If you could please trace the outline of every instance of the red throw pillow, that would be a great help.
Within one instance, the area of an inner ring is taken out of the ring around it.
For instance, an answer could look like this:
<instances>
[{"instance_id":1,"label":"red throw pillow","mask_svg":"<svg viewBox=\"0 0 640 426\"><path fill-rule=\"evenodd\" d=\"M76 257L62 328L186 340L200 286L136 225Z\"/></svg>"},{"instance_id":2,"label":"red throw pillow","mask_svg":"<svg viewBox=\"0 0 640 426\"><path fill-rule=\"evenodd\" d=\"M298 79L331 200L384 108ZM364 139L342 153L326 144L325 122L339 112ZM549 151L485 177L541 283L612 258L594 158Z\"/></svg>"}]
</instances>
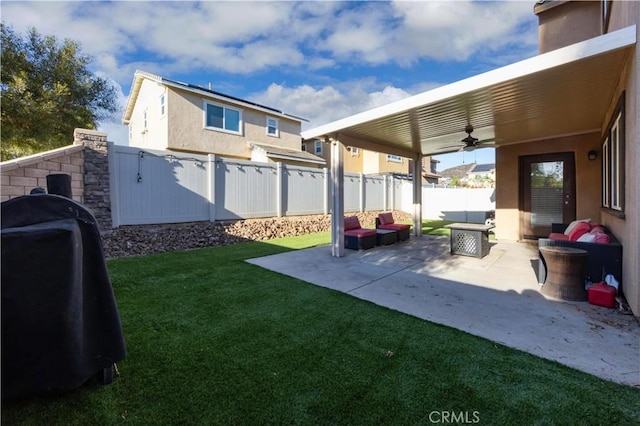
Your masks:
<instances>
[{"instance_id":1,"label":"red throw pillow","mask_svg":"<svg viewBox=\"0 0 640 426\"><path fill-rule=\"evenodd\" d=\"M591 234L605 233L605 229L601 225L597 225L593 227L592 228L590 231Z\"/></svg>"},{"instance_id":2,"label":"red throw pillow","mask_svg":"<svg viewBox=\"0 0 640 426\"><path fill-rule=\"evenodd\" d=\"M591 228L589 224L584 222L579 222L570 233L569 236L569 241L576 241L584 234L589 232Z\"/></svg>"}]
</instances>

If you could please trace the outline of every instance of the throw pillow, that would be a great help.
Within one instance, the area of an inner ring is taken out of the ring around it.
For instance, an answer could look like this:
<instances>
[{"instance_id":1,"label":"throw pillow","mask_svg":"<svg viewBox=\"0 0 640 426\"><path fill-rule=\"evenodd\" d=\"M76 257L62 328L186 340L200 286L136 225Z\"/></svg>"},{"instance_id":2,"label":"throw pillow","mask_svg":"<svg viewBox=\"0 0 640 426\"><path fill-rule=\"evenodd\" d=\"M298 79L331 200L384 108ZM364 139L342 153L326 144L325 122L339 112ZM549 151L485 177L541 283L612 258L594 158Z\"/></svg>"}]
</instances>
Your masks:
<instances>
[{"instance_id":1,"label":"throw pillow","mask_svg":"<svg viewBox=\"0 0 640 426\"><path fill-rule=\"evenodd\" d=\"M569 235L569 241L576 241L583 235L589 232L591 228L590 227L588 223L582 222L576 225L572 230Z\"/></svg>"},{"instance_id":2,"label":"throw pillow","mask_svg":"<svg viewBox=\"0 0 640 426\"><path fill-rule=\"evenodd\" d=\"M571 231L579 224L585 222L583 223L587 223L587 224L591 222L591 220L589 217L588 219L584 219L572 221L567 227L564 232L565 235L570 235Z\"/></svg>"},{"instance_id":3,"label":"throw pillow","mask_svg":"<svg viewBox=\"0 0 640 426\"><path fill-rule=\"evenodd\" d=\"M597 235L589 233L585 233L576 240L579 242L586 242L593 243L595 240Z\"/></svg>"}]
</instances>

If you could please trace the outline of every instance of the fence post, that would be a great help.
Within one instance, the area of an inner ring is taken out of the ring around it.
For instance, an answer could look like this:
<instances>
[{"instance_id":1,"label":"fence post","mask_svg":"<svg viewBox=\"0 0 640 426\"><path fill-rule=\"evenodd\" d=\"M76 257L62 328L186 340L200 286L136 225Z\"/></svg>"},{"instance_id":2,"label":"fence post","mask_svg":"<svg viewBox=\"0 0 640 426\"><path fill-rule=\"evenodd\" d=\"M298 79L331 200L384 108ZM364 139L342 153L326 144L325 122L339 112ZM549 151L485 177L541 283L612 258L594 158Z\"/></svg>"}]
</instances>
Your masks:
<instances>
[{"instance_id":1,"label":"fence post","mask_svg":"<svg viewBox=\"0 0 640 426\"><path fill-rule=\"evenodd\" d=\"M215 154L208 154L208 162L207 177L208 183L207 192L209 208L209 222L215 222L216 218L216 193L215 189L216 183L216 175L217 171L216 162L216 158Z\"/></svg>"},{"instance_id":2,"label":"fence post","mask_svg":"<svg viewBox=\"0 0 640 426\"><path fill-rule=\"evenodd\" d=\"M120 205L119 200L120 200L118 175L119 168L118 159L114 142L107 142L108 149L107 156L109 171L109 180L110 194L111 210L112 228L118 228L120 225Z\"/></svg>"},{"instance_id":3,"label":"fence post","mask_svg":"<svg viewBox=\"0 0 640 426\"><path fill-rule=\"evenodd\" d=\"M284 170L282 162L277 162L276 165L276 211L277 217L283 217L283 183L284 181L283 176Z\"/></svg>"},{"instance_id":4,"label":"fence post","mask_svg":"<svg viewBox=\"0 0 640 426\"><path fill-rule=\"evenodd\" d=\"M383 211L387 211L388 199L388 187L387 189L388 181L388 175L384 174L386 175L383 175Z\"/></svg>"},{"instance_id":5,"label":"fence post","mask_svg":"<svg viewBox=\"0 0 640 426\"><path fill-rule=\"evenodd\" d=\"M359 198L359 210L360 212L364 212L365 206L365 190L366 192L365 183L365 175L362 173L360 173Z\"/></svg>"},{"instance_id":6,"label":"fence post","mask_svg":"<svg viewBox=\"0 0 640 426\"><path fill-rule=\"evenodd\" d=\"M392 211L396 209L395 202L395 178L392 174L391 176L391 194L390 199L391 197L390 210Z\"/></svg>"}]
</instances>

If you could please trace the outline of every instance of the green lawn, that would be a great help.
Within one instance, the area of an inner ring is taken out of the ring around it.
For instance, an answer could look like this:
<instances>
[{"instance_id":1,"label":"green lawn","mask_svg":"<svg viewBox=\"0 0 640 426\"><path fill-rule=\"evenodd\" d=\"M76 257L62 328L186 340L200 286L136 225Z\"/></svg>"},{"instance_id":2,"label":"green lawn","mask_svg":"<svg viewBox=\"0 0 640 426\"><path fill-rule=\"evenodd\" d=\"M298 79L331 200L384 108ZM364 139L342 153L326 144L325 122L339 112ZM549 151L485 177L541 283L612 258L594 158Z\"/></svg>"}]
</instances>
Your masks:
<instances>
[{"instance_id":1,"label":"green lawn","mask_svg":"<svg viewBox=\"0 0 640 426\"><path fill-rule=\"evenodd\" d=\"M108 261L128 349L127 358L118 364L120 376L109 386L85 386L68 394L5 402L2 406L2 425L174 424L179 425L240 424L345 424L384 424L405 425L443 423L445 418L491 425L519 424L618 425L640 424L640 390L610 383L555 363L446 327L437 325L249 264L244 259L328 243L329 233L214 248Z\"/></svg>"}]
</instances>

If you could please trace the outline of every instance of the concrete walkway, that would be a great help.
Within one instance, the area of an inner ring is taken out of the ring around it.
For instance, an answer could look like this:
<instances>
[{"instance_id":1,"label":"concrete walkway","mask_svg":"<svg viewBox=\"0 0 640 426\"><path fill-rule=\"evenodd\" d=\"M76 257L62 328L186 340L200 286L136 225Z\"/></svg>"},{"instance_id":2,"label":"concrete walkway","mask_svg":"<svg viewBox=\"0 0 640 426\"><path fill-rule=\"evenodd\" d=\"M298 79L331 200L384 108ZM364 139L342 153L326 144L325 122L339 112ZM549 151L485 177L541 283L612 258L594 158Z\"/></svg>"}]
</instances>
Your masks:
<instances>
[{"instance_id":1,"label":"concrete walkway","mask_svg":"<svg viewBox=\"0 0 640 426\"><path fill-rule=\"evenodd\" d=\"M332 257L329 245L248 260L253 264L321 286L344 292L358 298L430 321L452 327L574 368L617 383L640 387L640 325L634 316L621 314L616 310L591 305L586 302L568 302L549 299L541 294L536 275L538 249L526 244L501 242L493 243L489 254L482 259L449 255L449 237L422 236L408 241L363 251L347 251L346 256L340 258Z\"/></svg>"}]
</instances>

